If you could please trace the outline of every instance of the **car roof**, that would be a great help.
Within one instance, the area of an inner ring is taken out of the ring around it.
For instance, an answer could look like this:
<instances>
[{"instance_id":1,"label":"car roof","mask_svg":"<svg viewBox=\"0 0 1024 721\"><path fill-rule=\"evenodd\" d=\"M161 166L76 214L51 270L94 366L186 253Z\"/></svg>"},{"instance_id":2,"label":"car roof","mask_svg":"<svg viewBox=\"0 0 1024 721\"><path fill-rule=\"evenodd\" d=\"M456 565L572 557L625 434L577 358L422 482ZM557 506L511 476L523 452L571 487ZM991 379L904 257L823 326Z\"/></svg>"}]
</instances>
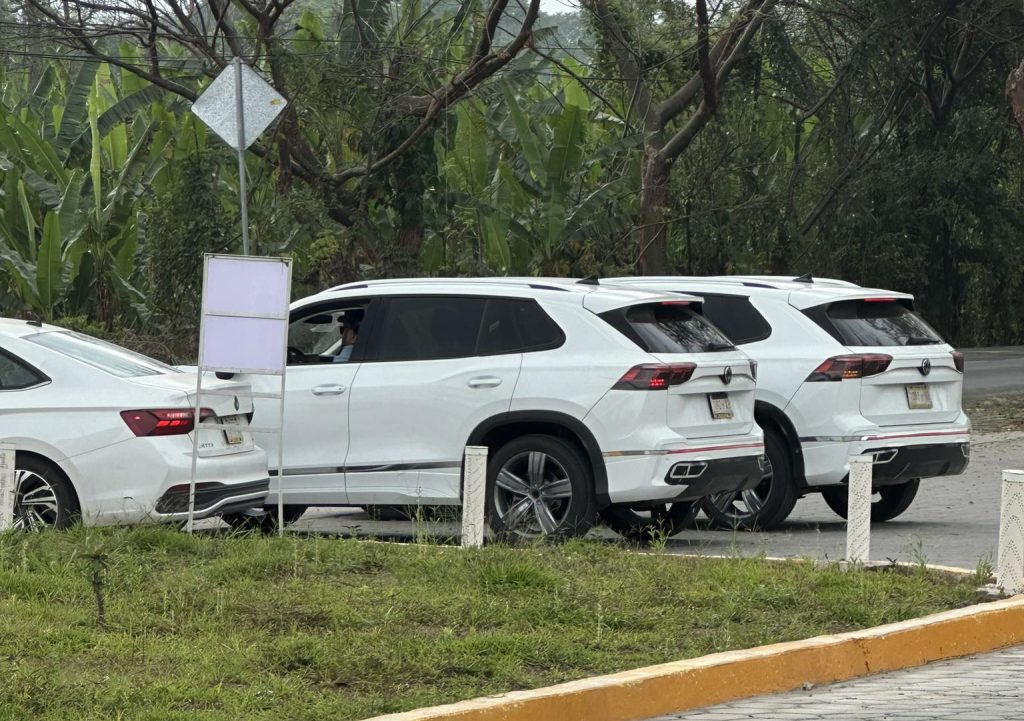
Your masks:
<instances>
[{"instance_id":1,"label":"car roof","mask_svg":"<svg viewBox=\"0 0 1024 721\"><path fill-rule=\"evenodd\" d=\"M57 326L30 321L23 319L0 317L0 335L4 335L10 337L21 337L38 333L44 331L59 331L64 329Z\"/></svg>"},{"instance_id":2,"label":"car roof","mask_svg":"<svg viewBox=\"0 0 1024 721\"><path fill-rule=\"evenodd\" d=\"M717 292L730 294L784 299L795 307L802 309L840 300L853 300L867 298L889 298L902 301L913 301L913 294L875 288L866 288L847 281L828 278L809 278L800 279L789 276L750 275L717 276L650 276L610 279L610 282L622 282L640 288L663 289L671 286L684 288L698 294Z\"/></svg>"},{"instance_id":3,"label":"car roof","mask_svg":"<svg viewBox=\"0 0 1024 721\"><path fill-rule=\"evenodd\" d=\"M532 291L528 294L553 302L566 302L576 305L582 304L595 313L635 303L662 300L688 300L695 303L701 303L701 297L654 289L645 289L596 281L543 277L495 277L473 278L443 277L439 278L415 278L360 281L332 287L302 301L314 298L325 300L349 294L353 291L366 289L382 295L395 295L411 293L494 293L496 288L520 291Z\"/></svg>"}]
</instances>

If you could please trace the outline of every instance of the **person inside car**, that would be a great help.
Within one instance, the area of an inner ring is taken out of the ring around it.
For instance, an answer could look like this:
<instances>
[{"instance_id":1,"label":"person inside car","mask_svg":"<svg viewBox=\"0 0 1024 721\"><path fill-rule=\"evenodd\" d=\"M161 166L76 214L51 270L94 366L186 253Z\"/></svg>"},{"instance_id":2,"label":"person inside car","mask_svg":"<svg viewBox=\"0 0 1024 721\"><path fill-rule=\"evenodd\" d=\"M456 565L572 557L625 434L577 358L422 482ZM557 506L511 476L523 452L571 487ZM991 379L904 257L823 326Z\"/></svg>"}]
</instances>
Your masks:
<instances>
[{"instance_id":1,"label":"person inside car","mask_svg":"<svg viewBox=\"0 0 1024 721\"><path fill-rule=\"evenodd\" d=\"M355 344L357 339L362 317L362 311L349 311L344 317L341 328L342 346L338 353L333 360L334 363L343 363L349 361Z\"/></svg>"}]
</instances>

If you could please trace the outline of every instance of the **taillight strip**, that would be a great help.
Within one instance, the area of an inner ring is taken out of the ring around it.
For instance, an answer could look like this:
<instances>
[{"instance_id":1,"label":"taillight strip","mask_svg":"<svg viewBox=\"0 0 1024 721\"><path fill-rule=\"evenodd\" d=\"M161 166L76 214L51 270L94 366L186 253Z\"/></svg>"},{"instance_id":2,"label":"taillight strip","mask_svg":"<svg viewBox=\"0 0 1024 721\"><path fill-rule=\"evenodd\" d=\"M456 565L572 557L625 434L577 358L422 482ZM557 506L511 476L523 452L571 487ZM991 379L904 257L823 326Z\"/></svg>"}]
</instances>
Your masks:
<instances>
[{"instance_id":1,"label":"taillight strip","mask_svg":"<svg viewBox=\"0 0 1024 721\"><path fill-rule=\"evenodd\" d=\"M857 442L919 437L928 437L935 436L939 437L952 436L969 436L972 432L968 429L963 430L907 433L886 435L887 434L873 435L839 436L819 436L799 437L800 443L815 442Z\"/></svg>"},{"instance_id":2,"label":"taillight strip","mask_svg":"<svg viewBox=\"0 0 1024 721\"><path fill-rule=\"evenodd\" d=\"M627 451L614 451L604 452L603 456L607 458L615 457L636 456L664 456L723 450L750 448L763 449L764 443L737 443L684 449L635 450Z\"/></svg>"}]
</instances>

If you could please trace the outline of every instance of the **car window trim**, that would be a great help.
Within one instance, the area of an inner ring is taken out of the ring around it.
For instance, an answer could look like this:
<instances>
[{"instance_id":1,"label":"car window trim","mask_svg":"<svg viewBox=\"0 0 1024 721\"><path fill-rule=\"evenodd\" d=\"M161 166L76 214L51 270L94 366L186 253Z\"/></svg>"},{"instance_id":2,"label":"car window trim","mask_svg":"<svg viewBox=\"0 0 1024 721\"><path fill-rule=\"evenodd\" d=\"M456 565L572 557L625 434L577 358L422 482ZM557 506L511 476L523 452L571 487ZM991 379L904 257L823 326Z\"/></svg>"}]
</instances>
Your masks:
<instances>
[{"instance_id":1,"label":"car window trim","mask_svg":"<svg viewBox=\"0 0 1024 721\"><path fill-rule=\"evenodd\" d=\"M289 313L289 326L304 317L327 311L332 311L355 305L363 304L365 316L359 332L359 338L347 363L351 364L363 362L372 338L372 325L379 306L379 297L356 296L349 298L339 298L311 303L292 309ZM324 363L308 363L289 365L289 367L320 366L328 366L332 364Z\"/></svg>"},{"instance_id":2,"label":"car window trim","mask_svg":"<svg viewBox=\"0 0 1024 721\"><path fill-rule=\"evenodd\" d=\"M3 348L0 348L0 354L10 359L14 362L26 368L38 378L38 382L28 385L13 387L6 387L0 386L0 392L16 392L34 389L52 383L52 379L33 365L11 352Z\"/></svg>"}]
</instances>

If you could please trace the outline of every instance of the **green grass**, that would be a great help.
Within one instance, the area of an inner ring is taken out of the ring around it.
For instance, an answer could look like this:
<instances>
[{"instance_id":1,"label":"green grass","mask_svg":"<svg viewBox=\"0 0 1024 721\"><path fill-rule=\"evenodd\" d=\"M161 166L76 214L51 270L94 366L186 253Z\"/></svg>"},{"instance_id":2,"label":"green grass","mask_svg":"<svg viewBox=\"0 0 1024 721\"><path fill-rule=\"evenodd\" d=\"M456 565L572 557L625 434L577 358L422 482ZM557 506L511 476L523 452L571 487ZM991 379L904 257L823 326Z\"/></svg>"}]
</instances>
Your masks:
<instances>
[{"instance_id":1,"label":"green grass","mask_svg":"<svg viewBox=\"0 0 1024 721\"><path fill-rule=\"evenodd\" d=\"M489 547L480 551L305 537L189 536L155 526L128 530L87 530L0 538L0 719L269 720L353 719L515 689L523 689L714 652L855 629L974 603L974 582L935 575L922 569L844 572L805 564L775 564L756 559L704 560L637 554L606 544L581 542L525 549ZM89 557L100 545L108 560L105 575L106 628L98 628Z\"/></svg>"}]
</instances>

